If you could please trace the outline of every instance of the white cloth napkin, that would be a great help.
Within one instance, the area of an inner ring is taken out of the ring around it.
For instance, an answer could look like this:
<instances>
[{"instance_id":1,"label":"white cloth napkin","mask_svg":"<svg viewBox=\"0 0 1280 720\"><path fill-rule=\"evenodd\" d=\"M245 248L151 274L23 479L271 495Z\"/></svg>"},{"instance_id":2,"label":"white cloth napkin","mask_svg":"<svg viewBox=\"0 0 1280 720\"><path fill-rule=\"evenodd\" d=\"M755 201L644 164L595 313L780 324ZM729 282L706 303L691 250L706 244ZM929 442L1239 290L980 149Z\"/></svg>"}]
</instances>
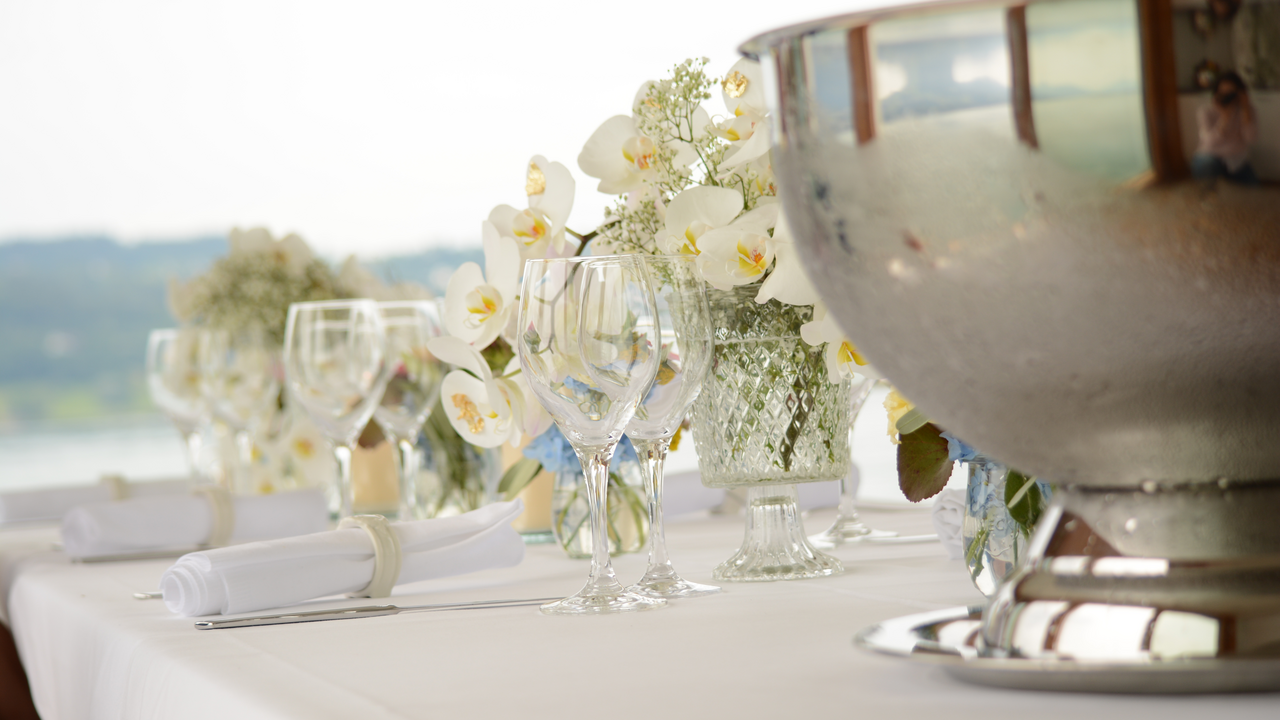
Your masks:
<instances>
[{"instance_id":1,"label":"white cloth napkin","mask_svg":"<svg viewBox=\"0 0 1280 720\"><path fill-rule=\"evenodd\" d=\"M214 513L210 500L202 496L187 494L135 498L114 502L91 503L73 508L63 517L62 538L67 555L76 558L91 558L97 556L191 547L206 543L214 528ZM234 516L230 542L242 542L307 534L326 530L329 522L327 503L320 490L301 490L276 494L233 498Z\"/></svg>"},{"instance_id":2,"label":"white cloth napkin","mask_svg":"<svg viewBox=\"0 0 1280 720\"><path fill-rule=\"evenodd\" d=\"M966 497L965 491L953 488L944 490L937 496L932 509L932 522L939 539L951 560L959 560L964 558L964 549L962 539L962 530Z\"/></svg>"},{"instance_id":3,"label":"white cloth napkin","mask_svg":"<svg viewBox=\"0 0 1280 720\"><path fill-rule=\"evenodd\" d=\"M105 484L86 486L78 486L0 493L0 525L25 522L58 521L72 508L86 503L107 502L113 500L111 488ZM126 488L129 497L147 497L161 495L181 495L190 492L191 480L183 478L127 483Z\"/></svg>"},{"instance_id":4,"label":"white cloth napkin","mask_svg":"<svg viewBox=\"0 0 1280 720\"><path fill-rule=\"evenodd\" d=\"M362 528L351 528L186 554L162 576L160 587L168 609L183 616L242 613L297 604L313 598L359 591L372 580L374 569L374 547L368 535ZM401 546L402 564L398 583L406 583L520 564L524 554L523 539L509 524L524 510L520 499L510 502L496 503L459 516L392 524Z\"/></svg>"}]
</instances>

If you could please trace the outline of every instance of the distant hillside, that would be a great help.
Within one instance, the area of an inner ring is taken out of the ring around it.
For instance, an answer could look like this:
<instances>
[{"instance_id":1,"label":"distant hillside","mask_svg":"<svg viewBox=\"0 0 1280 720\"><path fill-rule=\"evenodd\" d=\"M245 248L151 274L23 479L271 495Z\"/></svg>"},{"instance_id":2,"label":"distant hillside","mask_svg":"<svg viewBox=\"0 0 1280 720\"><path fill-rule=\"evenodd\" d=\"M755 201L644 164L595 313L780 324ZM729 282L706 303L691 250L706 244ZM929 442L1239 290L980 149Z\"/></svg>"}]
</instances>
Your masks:
<instances>
[{"instance_id":1,"label":"distant hillside","mask_svg":"<svg viewBox=\"0 0 1280 720\"><path fill-rule=\"evenodd\" d=\"M201 272L226 252L226 239L219 237L123 246L107 237L75 237L55 240L0 243L0 431L42 422L106 417L154 411L146 394L143 369L146 337L150 329L174 324L165 300L169 278L185 279ZM386 280L419 282L442 294L449 274L462 262L481 259L481 252L448 248L368 263L368 267Z\"/></svg>"}]
</instances>

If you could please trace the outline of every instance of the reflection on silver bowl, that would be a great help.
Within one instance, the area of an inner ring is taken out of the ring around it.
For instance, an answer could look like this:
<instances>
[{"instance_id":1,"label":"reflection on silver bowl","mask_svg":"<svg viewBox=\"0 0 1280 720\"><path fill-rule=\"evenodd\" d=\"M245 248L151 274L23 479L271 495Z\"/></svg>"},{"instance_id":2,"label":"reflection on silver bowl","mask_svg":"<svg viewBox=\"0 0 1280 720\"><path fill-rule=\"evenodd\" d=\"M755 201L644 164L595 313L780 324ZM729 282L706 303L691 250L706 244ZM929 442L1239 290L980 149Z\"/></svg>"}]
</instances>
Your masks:
<instances>
[{"instance_id":1,"label":"reflection on silver bowl","mask_svg":"<svg viewBox=\"0 0 1280 720\"><path fill-rule=\"evenodd\" d=\"M782 197L808 269L835 317L872 362L939 424L1009 465L1073 488L1073 529L1042 527L1037 562L1048 568L1064 552L1050 540L1074 532L1108 539L1070 556L1180 558L1182 519L1196 514L1204 530L1196 539L1205 576L1170 589L1178 607L1201 580L1230 594L1229 566L1279 565L1280 538L1257 532L1265 517L1244 517L1217 485L1280 481L1280 150L1280 95L1262 88L1251 93L1258 134L1251 161L1264 183L1255 187L1189 176L1197 136L1196 107L1207 99L1177 92L1187 49L1178 47L1172 0L1035 0L1027 3L958 2L845 16L768 33L747 43L743 52L760 58L774 82L775 165ZM1104 573L1080 596L1056 587L1043 598L1079 603L1124 596L1123 607L1155 607L1138 589L1146 580ZM1143 545L1120 543L1099 503L1080 499L1125 494L1124 521L1168 523ZM1251 613L1280 623L1280 588L1257 586ZM1002 637L991 612L984 633L990 654L1014 652ZM1033 565L1011 586L1028 590ZM1253 655L1279 656L1274 644ZM1023 608L1009 595L1003 608Z\"/></svg>"}]
</instances>

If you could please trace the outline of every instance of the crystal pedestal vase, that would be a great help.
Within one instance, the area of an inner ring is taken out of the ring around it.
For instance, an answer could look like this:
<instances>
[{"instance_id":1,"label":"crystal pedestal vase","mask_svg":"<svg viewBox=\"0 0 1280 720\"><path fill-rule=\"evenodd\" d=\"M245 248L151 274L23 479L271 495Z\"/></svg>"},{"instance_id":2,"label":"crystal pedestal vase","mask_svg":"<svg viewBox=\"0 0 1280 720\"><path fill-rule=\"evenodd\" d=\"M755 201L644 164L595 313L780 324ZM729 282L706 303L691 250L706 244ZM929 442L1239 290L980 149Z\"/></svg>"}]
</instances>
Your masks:
<instances>
[{"instance_id":1,"label":"crystal pedestal vase","mask_svg":"<svg viewBox=\"0 0 1280 720\"><path fill-rule=\"evenodd\" d=\"M786 305L773 300L761 305L754 301L758 288L748 286L708 293L716 341L713 368L693 408L693 436L697 446L702 482L709 487L746 487L749 492L746 533L740 551L713 571L715 579L729 581L765 581L819 577L843 572L839 561L816 550L807 540L796 504L796 483L841 480L850 470L849 426L852 388L849 381L829 382L821 347L809 346L800 339L799 328L812 318L812 308Z\"/></svg>"}]
</instances>

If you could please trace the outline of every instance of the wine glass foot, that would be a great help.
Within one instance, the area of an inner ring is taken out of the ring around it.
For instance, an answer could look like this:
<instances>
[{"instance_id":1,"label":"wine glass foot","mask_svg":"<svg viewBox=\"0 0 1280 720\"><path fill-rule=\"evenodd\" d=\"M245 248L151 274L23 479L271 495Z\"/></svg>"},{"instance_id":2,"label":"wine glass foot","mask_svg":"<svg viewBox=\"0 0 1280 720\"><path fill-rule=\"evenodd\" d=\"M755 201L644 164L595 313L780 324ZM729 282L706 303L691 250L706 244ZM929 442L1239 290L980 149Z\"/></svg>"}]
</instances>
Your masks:
<instances>
[{"instance_id":1,"label":"wine glass foot","mask_svg":"<svg viewBox=\"0 0 1280 720\"><path fill-rule=\"evenodd\" d=\"M644 578L626 589L630 592L648 597L670 599L679 599L705 596L721 592L721 587L691 582L677 577Z\"/></svg>"},{"instance_id":2,"label":"wine glass foot","mask_svg":"<svg viewBox=\"0 0 1280 720\"><path fill-rule=\"evenodd\" d=\"M622 591L608 593L590 592L584 590L578 594L541 606L541 612L550 615L580 615L621 613L648 610L662 607L667 604L664 599L645 596L634 592Z\"/></svg>"},{"instance_id":3,"label":"wine glass foot","mask_svg":"<svg viewBox=\"0 0 1280 720\"><path fill-rule=\"evenodd\" d=\"M898 537L898 532L871 529L856 519L850 519L841 517L836 520L831 527L821 533L808 537L809 542L818 548L829 549L843 545Z\"/></svg>"}]
</instances>

